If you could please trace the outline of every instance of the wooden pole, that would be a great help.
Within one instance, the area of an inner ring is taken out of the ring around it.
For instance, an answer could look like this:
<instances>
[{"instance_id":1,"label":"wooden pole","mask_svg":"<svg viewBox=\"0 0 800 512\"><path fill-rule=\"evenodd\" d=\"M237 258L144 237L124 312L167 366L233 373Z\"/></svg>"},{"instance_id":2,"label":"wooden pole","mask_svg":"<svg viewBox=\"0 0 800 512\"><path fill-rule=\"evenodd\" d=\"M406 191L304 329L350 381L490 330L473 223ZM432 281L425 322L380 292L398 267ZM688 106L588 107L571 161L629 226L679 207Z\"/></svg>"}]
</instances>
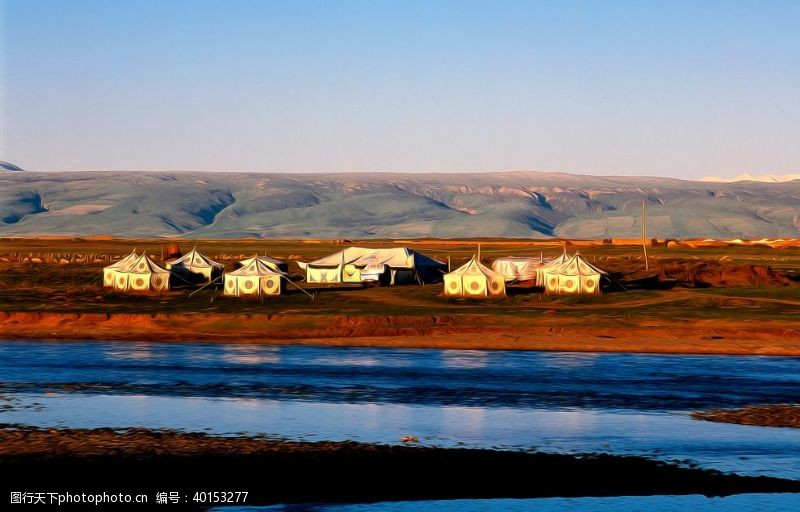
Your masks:
<instances>
[{"instance_id":1,"label":"wooden pole","mask_svg":"<svg viewBox=\"0 0 800 512\"><path fill-rule=\"evenodd\" d=\"M649 266L646 243L646 201L642 201L642 220L641 218L642 229L641 238L644 255L645 265L645 271L649 270Z\"/></svg>"}]
</instances>

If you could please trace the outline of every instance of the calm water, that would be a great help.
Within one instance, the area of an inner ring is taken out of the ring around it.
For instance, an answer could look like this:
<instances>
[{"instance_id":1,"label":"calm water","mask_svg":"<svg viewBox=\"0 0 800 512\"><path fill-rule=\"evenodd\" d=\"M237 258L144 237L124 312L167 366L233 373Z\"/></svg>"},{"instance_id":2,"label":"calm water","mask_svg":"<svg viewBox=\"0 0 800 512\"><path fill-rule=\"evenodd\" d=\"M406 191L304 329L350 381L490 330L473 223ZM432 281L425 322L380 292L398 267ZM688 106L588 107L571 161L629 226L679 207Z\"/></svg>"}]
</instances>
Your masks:
<instances>
[{"instance_id":1,"label":"calm water","mask_svg":"<svg viewBox=\"0 0 800 512\"><path fill-rule=\"evenodd\" d=\"M585 512L610 512L631 511L664 512L776 512L780 511L795 512L800 509L800 496L793 494L751 494L717 498L708 498L701 496L657 496L635 497L592 498L501 499L429 501L425 502L395 502L359 505L339 504L318 504L284 505L265 507L229 507L213 509L222 512L369 512L377 510L384 512Z\"/></svg>"},{"instance_id":2,"label":"calm water","mask_svg":"<svg viewBox=\"0 0 800 512\"><path fill-rule=\"evenodd\" d=\"M174 344L116 342L34 343L0 342L0 393L11 407L0 408L0 422L50 426L167 427L224 434L247 433L307 440L352 440L397 443L403 435L414 434L428 445L518 448L565 452L598 451L645 455L668 460L681 460L726 471L800 478L800 434L795 430L720 424L691 420L686 414L695 409L800 401L800 358L639 355L256 346L190 343Z\"/></svg>"}]
</instances>

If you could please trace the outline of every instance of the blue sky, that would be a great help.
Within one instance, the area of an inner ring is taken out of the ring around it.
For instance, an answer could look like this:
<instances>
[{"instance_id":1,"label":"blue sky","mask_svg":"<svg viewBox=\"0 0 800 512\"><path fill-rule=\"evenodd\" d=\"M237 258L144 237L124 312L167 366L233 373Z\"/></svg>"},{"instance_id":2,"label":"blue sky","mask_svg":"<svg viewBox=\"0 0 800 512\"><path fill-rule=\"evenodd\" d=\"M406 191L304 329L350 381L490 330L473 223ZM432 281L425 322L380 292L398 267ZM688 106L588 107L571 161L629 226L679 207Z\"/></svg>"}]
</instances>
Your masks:
<instances>
[{"instance_id":1,"label":"blue sky","mask_svg":"<svg viewBox=\"0 0 800 512\"><path fill-rule=\"evenodd\" d=\"M200 0L186 1L2 0L0 158L32 170L121 169L133 170L352 171L464 172L511 170L542 170L602 174L662 175L688 178L709 175L800 172L800 2L794 1L380 1L310 1Z\"/></svg>"}]
</instances>

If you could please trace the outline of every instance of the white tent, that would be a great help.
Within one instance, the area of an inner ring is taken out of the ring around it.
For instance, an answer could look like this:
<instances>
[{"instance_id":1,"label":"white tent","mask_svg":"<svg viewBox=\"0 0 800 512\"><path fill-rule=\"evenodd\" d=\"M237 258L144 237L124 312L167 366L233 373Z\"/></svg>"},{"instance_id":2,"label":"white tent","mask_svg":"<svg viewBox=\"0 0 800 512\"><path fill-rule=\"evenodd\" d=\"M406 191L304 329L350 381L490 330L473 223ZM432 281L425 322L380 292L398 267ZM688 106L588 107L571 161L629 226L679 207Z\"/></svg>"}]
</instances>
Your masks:
<instances>
[{"instance_id":1,"label":"white tent","mask_svg":"<svg viewBox=\"0 0 800 512\"><path fill-rule=\"evenodd\" d=\"M542 266L537 269L536 282L537 286L544 287L545 285L545 272L549 270L555 269L559 267L563 264L567 262L570 258L565 250L561 255Z\"/></svg>"},{"instance_id":2,"label":"white tent","mask_svg":"<svg viewBox=\"0 0 800 512\"><path fill-rule=\"evenodd\" d=\"M115 281L118 271L125 268L137 260L139 256L134 249L131 253L114 263L103 268L103 287L115 287Z\"/></svg>"},{"instance_id":3,"label":"white tent","mask_svg":"<svg viewBox=\"0 0 800 512\"><path fill-rule=\"evenodd\" d=\"M390 285L412 282L433 282L439 280L446 269L446 264L435 260L408 248L381 248L377 249L354 247L349 247L342 251L308 263L298 262L299 267L306 271L306 281L310 283L359 283L384 279Z\"/></svg>"},{"instance_id":4,"label":"white tent","mask_svg":"<svg viewBox=\"0 0 800 512\"><path fill-rule=\"evenodd\" d=\"M248 266L254 259L258 260L263 264L269 267L278 272L284 273L288 272L288 264L286 261L280 260L266 256L255 256L255 257L242 260L237 263L240 267Z\"/></svg>"},{"instance_id":5,"label":"white tent","mask_svg":"<svg viewBox=\"0 0 800 512\"><path fill-rule=\"evenodd\" d=\"M492 264L492 270L503 276L506 281L531 281L536 282L538 271L545 263L541 258L523 257L505 257L494 260Z\"/></svg>"},{"instance_id":6,"label":"white tent","mask_svg":"<svg viewBox=\"0 0 800 512\"><path fill-rule=\"evenodd\" d=\"M193 250L181 257L170 261L166 263L166 268L184 277L192 277L196 276L206 282L210 282L220 277L225 265L212 260L199 252L194 248Z\"/></svg>"},{"instance_id":7,"label":"white tent","mask_svg":"<svg viewBox=\"0 0 800 512\"><path fill-rule=\"evenodd\" d=\"M170 287L170 272L158 265L144 253L127 266L116 271L113 286L115 290L124 291L167 291Z\"/></svg>"},{"instance_id":8,"label":"white tent","mask_svg":"<svg viewBox=\"0 0 800 512\"><path fill-rule=\"evenodd\" d=\"M444 276L444 292L446 296L471 297L475 298L505 296L505 278L484 265L478 260L477 256L473 256L466 264Z\"/></svg>"},{"instance_id":9,"label":"white tent","mask_svg":"<svg viewBox=\"0 0 800 512\"><path fill-rule=\"evenodd\" d=\"M590 264L581 255L576 254L557 267L548 268L543 271L545 292L549 294L600 294L601 278L607 273Z\"/></svg>"},{"instance_id":10,"label":"white tent","mask_svg":"<svg viewBox=\"0 0 800 512\"><path fill-rule=\"evenodd\" d=\"M259 258L251 258L241 262L242 266L234 271L225 273L223 291L225 296L247 296L256 297L266 295L280 295L282 288L282 280L286 276Z\"/></svg>"}]
</instances>

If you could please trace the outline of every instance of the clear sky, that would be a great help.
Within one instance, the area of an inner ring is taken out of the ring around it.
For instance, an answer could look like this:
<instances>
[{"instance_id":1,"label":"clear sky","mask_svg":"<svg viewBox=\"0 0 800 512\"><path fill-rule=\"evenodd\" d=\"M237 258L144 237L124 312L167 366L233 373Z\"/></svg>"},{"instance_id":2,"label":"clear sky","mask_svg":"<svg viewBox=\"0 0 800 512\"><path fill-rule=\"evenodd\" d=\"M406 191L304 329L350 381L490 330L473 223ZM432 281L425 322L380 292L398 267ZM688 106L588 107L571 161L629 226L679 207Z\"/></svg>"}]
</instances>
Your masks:
<instances>
[{"instance_id":1,"label":"clear sky","mask_svg":"<svg viewBox=\"0 0 800 512\"><path fill-rule=\"evenodd\" d=\"M800 0L772 1L448 0L262 0L2 0L0 158L32 170L118 169L123 170L362 171L449 171L543 170L603 174L636 174L690 177L752 173L800 173Z\"/></svg>"}]
</instances>

